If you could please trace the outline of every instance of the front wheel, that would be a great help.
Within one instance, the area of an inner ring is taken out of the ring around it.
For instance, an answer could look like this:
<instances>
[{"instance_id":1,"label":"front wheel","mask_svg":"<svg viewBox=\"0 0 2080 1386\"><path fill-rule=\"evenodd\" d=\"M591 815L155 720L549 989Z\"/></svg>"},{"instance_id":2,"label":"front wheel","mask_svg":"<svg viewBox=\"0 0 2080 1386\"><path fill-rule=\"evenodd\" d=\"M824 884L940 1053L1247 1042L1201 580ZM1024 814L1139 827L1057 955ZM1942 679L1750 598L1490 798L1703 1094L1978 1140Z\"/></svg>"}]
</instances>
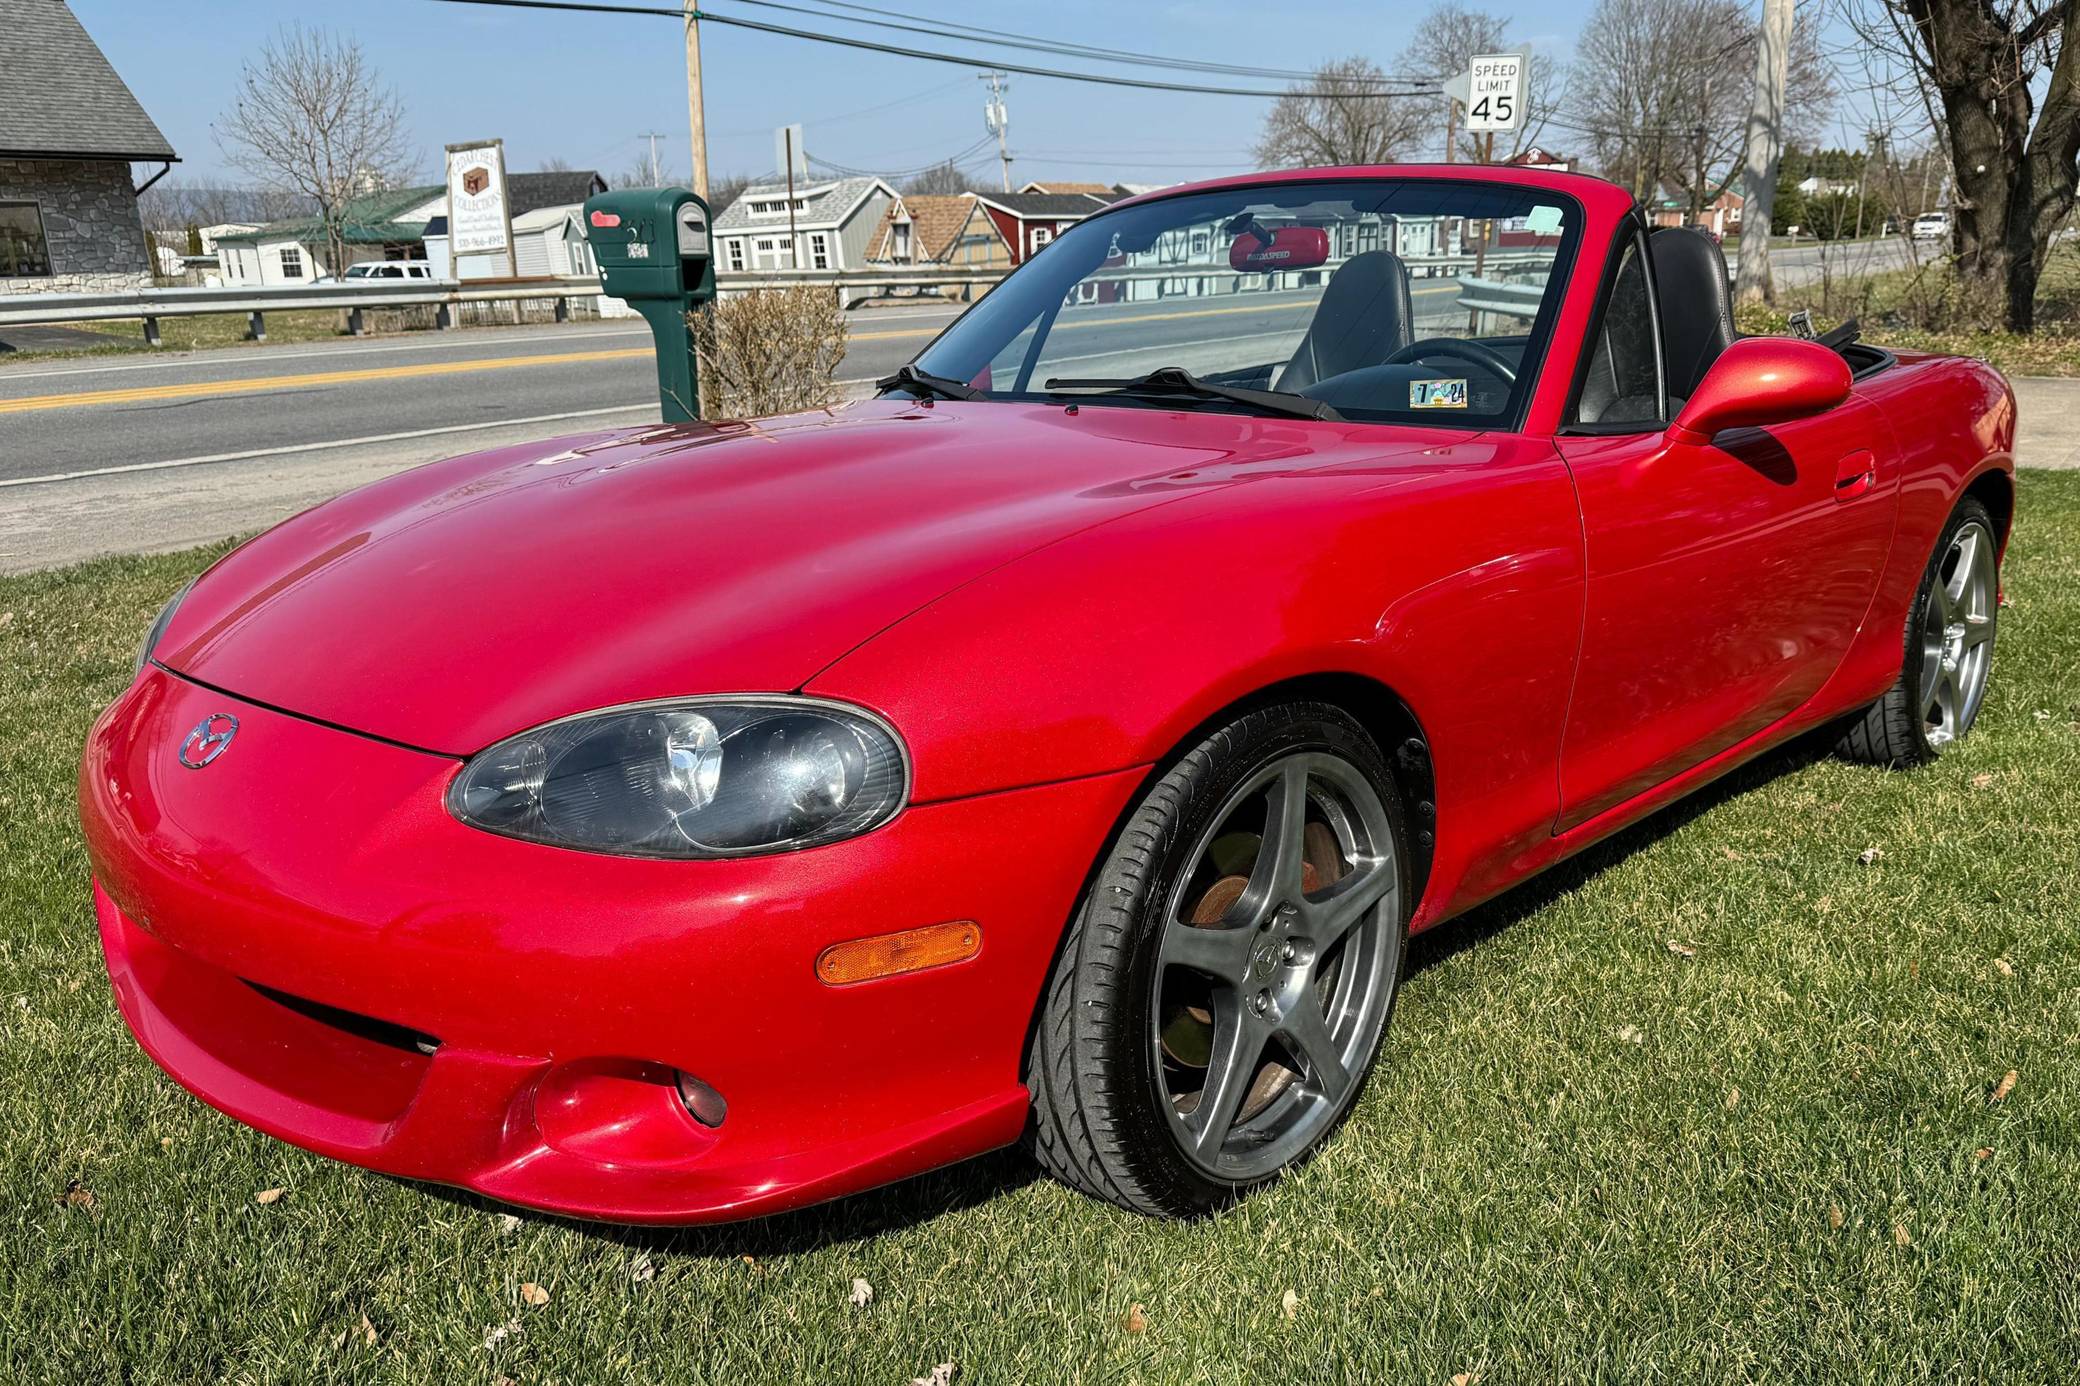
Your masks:
<instances>
[{"instance_id":1,"label":"front wheel","mask_svg":"<svg viewBox=\"0 0 2080 1386\"><path fill-rule=\"evenodd\" d=\"M1029 1145L1045 1168L1069 1185L1132 1210L1160 1216L1190 1216L1214 1209L1281 1173L1319 1147L1350 1110L1374 1062L1400 977L1410 899L1409 858L1399 799L1377 746L1347 714L1330 705L1298 702L1249 713L1200 742L1151 788L1126 825L1068 933L1042 1001L1025 1070L1034 1110Z\"/></svg>"},{"instance_id":2,"label":"front wheel","mask_svg":"<svg viewBox=\"0 0 2080 1386\"><path fill-rule=\"evenodd\" d=\"M1973 727L1989 682L1998 612L1997 542L1991 514L1979 500L1967 496L1952 513L1937 544L1908 617L1901 680L1842 735L1836 752L1852 760L1884 765L1914 765L1929 762Z\"/></svg>"}]
</instances>

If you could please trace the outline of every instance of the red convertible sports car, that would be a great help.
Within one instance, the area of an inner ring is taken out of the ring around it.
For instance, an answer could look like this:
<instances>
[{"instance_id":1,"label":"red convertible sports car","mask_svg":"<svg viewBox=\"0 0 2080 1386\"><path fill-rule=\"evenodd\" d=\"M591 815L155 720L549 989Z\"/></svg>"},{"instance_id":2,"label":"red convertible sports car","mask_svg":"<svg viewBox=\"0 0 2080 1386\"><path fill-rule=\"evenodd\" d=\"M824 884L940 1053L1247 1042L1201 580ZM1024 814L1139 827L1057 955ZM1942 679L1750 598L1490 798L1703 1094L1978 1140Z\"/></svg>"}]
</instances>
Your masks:
<instances>
[{"instance_id":1,"label":"red convertible sports car","mask_svg":"<svg viewBox=\"0 0 2080 1386\"><path fill-rule=\"evenodd\" d=\"M626 429L463 457L396 476L313 509L233 551L173 599L146 637L135 680L93 728L79 784L101 935L120 1008L144 1049L200 1098L258 1128L332 1157L566 1214L639 1223L735 1219L847 1194L1021 1140L1063 1181L1137 1211L1191 1216L1271 1179L1332 1137L1379 1055L1410 932L1435 926L1802 731L1836 726L1848 757L1893 766L1926 761L1971 727L1987 686L2012 489L2013 396L1985 366L1855 343L1736 336L1720 248L1686 228L1651 231L1625 191L1578 174L1452 166L1304 170L1189 186L1123 202L1065 231L860 403L765 421Z\"/></svg>"}]
</instances>

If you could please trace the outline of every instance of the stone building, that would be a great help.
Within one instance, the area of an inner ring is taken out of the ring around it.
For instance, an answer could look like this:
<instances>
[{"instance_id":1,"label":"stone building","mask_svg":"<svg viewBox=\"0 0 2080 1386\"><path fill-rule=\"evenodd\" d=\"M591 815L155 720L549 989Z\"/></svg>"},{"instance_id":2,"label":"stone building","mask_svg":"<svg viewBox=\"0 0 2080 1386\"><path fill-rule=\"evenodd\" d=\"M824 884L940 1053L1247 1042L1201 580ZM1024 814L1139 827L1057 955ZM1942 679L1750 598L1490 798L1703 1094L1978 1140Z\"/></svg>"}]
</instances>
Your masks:
<instances>
[{"instance_id":1,"label":"stone building","mask_svg":"<svg viewBox=\"0 0 2080 1386\"><path fill-rule=\"evenodd\" d=\"M0 84L0 294L121 290L149 286L152 270L132 176L132 162L170 165L178 156L63 0L6 0Z\"/></svg>"}]
</instances>

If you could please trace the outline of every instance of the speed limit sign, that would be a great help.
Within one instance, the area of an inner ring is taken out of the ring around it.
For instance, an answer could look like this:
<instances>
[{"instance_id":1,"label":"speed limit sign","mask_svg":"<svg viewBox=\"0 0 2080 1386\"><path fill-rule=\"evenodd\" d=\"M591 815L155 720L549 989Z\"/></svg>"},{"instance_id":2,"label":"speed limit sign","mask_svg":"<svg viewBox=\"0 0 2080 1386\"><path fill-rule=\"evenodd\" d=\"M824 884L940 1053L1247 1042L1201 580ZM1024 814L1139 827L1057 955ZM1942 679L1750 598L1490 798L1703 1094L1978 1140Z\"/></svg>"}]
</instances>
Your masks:
<instances>
[{"instance_id":1,"label":"speed limit sign","mask_svg":"<svg viewBox=\"0 0 2080 1386\"><path fill-rule=\"evenodd\" d=\"M1471 63L1466 96L1466 128L1469 132L1510 131L1521 127L1523 119L1523 81L1526 58L1521 52L1475 56Z\"/></svg>"}]
</instances>

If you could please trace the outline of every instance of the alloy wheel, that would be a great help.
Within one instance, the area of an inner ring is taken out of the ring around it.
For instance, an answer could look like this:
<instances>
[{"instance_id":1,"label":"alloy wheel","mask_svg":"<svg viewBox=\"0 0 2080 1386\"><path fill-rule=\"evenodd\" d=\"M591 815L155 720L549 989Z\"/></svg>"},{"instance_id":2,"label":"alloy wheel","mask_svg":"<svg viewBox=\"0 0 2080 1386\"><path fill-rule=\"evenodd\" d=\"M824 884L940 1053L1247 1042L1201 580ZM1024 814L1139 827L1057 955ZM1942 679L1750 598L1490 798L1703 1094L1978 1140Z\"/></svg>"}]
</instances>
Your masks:
<instances>
[{"instance_id":1,"label":"alloy wheel","mask_svg":"<svg viewBox=\"0 0 2080 1386\"><path fill-rule=\"evenodd\" d=\"M1955 533L1932 584L1924 615L1920 682L1921 712L1929 747L1940 748L1967 732L1976 717L1988 682L1998 603L1994 540L1985 526L1975 520L1962 525Z\"/></svg>"},{"instance_id":2,"label":"alloy wheel","mask_svg":"<svg viewBox=\"0 0 2080 1386\"><path fill-rule=\"evenodd\" d=\"M1305 1151L1342 1116L1372 1060L1398 978L1403 941L1399 862L1388 814L1369 777L1341 756L1311 750L1279 756L1245 779L1212 818L1165 903L1151 1027L1159 1103L1185 1157L1206 1174L1236 1184L1266 1177Z\"/></svg>"}]
</instances>

